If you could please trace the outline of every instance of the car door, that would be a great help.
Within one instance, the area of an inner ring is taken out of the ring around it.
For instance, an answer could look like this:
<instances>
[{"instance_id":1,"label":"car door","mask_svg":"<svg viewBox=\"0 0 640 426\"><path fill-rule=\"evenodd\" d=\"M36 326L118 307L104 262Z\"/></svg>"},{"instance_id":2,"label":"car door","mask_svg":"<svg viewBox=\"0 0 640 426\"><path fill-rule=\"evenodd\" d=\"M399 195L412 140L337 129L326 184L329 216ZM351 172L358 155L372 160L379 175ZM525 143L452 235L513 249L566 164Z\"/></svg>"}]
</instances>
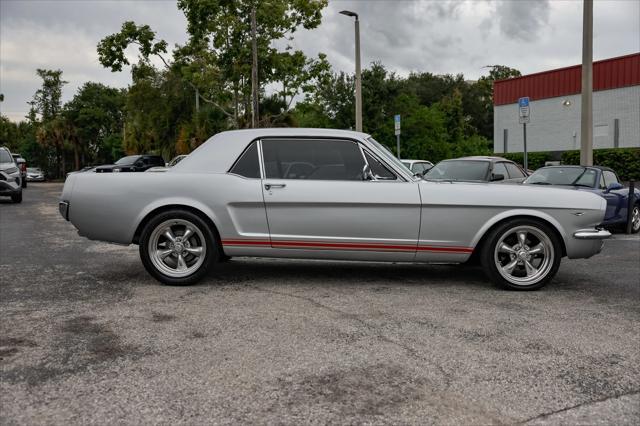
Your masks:
<instances>
[{"instance_id":1,"label":"car door","mask_svg":"<svg viewBox=\"0 0 640 426\"><path fill-rule=\"evenodd\" d=\"M417 184L393 173L380 159L353 140L339 139L308 139L270 138L261 140L263 164L263 190L272 247L293 256L375 260L380 259L412 260L415 254L420 223L420 196ZM368 164L370 172L364 167Z\"/></svg>"}]
</instances>

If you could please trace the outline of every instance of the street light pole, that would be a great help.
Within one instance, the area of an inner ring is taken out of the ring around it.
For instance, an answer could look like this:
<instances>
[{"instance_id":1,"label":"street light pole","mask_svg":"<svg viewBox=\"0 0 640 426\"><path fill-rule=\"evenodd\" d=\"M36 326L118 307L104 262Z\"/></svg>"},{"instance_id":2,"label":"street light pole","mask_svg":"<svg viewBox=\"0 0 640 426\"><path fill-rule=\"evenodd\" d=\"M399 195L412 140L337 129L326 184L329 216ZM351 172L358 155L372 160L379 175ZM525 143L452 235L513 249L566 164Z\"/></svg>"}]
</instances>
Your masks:
<instances>
[{"instance_id":1,"label":"street light pole","mask_svg":"<svg viewBox=\"0 0 640 426\"><path fill-rule=\"evenodd\" d=\"M355 119L356 125L356 131L362 132L362 107L361 84L361 72L360 49L359 17L357 13L345 10L344 10L339 13L355 18L355 95L355 111L356 115Z\"/></svg>"},{"instance_id":2,"label":"street light pole","mask_svg":"<svg viewBox=\"0 0 640 426\"><path fill-rule=\"evenodd\" d=\"M593 124L592 95L592 86L593 82L592 73L593 35L593 0L583 0L583 34L582 59L581 118L581 135L580 164L584 166L589 166L593 165Z\"/></svg>"}]
</instances>

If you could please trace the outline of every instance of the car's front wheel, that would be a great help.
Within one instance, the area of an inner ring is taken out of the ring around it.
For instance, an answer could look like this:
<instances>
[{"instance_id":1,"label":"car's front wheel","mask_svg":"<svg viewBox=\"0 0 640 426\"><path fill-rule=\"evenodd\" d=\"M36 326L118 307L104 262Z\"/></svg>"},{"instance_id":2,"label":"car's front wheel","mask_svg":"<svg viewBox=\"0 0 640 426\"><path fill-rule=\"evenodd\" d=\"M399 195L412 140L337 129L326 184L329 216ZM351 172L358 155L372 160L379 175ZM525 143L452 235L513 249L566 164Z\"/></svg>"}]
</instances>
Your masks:
<instances>
[{"instance_id":1,"label":"car's front wheel","mask_svg":"<svg viewBox=\"0 0 640 426\"><path fill-rule=\"evenodd\" d=\"M142 262L149 273L162 283L172 285L188 285L196 283L205 276L219 257L219 251L214 234L207 223L199 216L189 211L177 209L161 213L150 220L144 228L141 235L139 249Z\"/></svg>"},{"instance_id":2,"label":"car's front wheel","mask_svg":"<svg viewBox=\"0 0 640 426\"><path fill-rule=\"evenodd\" d=\"M481 262L485 272L493 282L502 288L513 290L536 290L546 285L555 275L559 267L562 254L562 247L558 236L547 224L533 219L512 219L494 228L487 237L480 253Z\"/></svg>"},{"instance_id":3,"label":"car's front wheel","mask_svg":"<svg viewBox=\"0 0 640 426\"><path fill-rule=\"evenodd\" d=\"M636 204L633 208L631 218L631 231L632 233L636 233L640 232L640 205Z\"/></svg>"}]
</instances>

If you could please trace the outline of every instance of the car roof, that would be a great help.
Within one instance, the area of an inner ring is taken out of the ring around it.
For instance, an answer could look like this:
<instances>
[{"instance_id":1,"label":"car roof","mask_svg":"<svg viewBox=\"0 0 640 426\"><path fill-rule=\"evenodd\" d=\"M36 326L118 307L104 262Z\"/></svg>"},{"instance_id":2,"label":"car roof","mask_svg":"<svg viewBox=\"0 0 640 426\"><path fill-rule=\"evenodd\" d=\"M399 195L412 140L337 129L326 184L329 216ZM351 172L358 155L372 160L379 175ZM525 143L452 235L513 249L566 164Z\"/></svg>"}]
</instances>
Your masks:
<instances>
[{"instance_id":1,"label":"car roof","mask_svg":"<svg viewBox=\"0 0 640 426\"><path fill-rule=\"evenodd\" d=\"M405 162L416 163L421 162L433 164L430 161L426 160L407 159L402 159L399 161Z\"/></svg>"},{"instance_id":2,"label":"car roof","mask_svg":"<svg viewBox=\"0 0 640 426\"><path fill-rule=\"evenodd\" d=\"M593 165L593 166L571 165L555 165L551 166L547 166L541 167L546 169L553 168L585 168L598 169L602 171L610 171L615 173L615 171L609 167L603 166Z\"/></svg>"},{"instance_id":3,"label":"car roof","mask_svg":"<svg viewBox=\"0 0 640 426\"><path fill-rule=\"evenodd\" d=\"M499 161L514 162L511 160L507 159L503 157L493 156L469 156L465 157L461 157L454 160L475 160L494 161Z\"/></svg>"},{"instance_id":4,"label":"car roof","mask_svg":"<svg viewBox=\"0 0 640 426\"><path fill-rule=\"evenodd\" d=\"M175 172L200 170L210 172L226 172L231 167L238 157L251 142L263 138L275 138L279 137L307 139L320 138L337 138L359 140L365 140L369 138L369 134L347 130L308 128L258 128L252 129L232 130L218 133L211 137L197 148L186 158L178 163L171 171Z\"/></svg>"}]
</instances>

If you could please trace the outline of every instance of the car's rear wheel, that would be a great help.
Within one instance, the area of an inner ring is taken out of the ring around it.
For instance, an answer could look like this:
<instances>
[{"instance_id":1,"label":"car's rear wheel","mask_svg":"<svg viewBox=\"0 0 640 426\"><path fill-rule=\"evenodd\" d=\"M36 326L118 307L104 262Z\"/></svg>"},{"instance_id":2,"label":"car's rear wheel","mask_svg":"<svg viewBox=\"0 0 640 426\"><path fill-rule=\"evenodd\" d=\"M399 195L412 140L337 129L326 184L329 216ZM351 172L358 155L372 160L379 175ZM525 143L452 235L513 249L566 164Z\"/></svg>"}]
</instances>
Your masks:
<instances>
[{"instance_id":1,"label":"car's rear wheel","mask_svg":"<svg viewBox=\"0 0 640 426\"><path fill-rule=\"evenodd\" d=\"M11 199L13 203L21 203L22 201L22 192L20 192L20 193L12 195L11 194Z\"/></svg>"},{"instance_id":2,"label":"car's rear wheel","mask_svg":"<svg viewBox=\"0 0 640 426\"><path fill-rule=\"evenodd\" d=\"M491 231L487 238L480 254L481 262L485 272L499 287L512 290L536 290L546 285L555 275L559 267L562 254L562 247L558 236L547 224L533 219L514 219L505 222Z\"/></svg>"},{"instance_id":3,"label":"car's rear wheel","mask_svg":"<svg viewBox=\"0 0 640 426\"><path fill-rule=\"evenodd\" d=\"M199 216L189 211L183 210L171 210L160 214L151 219L144 228L141 235L139 250L142 262L149 273L162 283L172 285L188 285L196 283L205 276L219 257L219 251L215 236L207 223Z\"/></svg>"}]
</instances>

